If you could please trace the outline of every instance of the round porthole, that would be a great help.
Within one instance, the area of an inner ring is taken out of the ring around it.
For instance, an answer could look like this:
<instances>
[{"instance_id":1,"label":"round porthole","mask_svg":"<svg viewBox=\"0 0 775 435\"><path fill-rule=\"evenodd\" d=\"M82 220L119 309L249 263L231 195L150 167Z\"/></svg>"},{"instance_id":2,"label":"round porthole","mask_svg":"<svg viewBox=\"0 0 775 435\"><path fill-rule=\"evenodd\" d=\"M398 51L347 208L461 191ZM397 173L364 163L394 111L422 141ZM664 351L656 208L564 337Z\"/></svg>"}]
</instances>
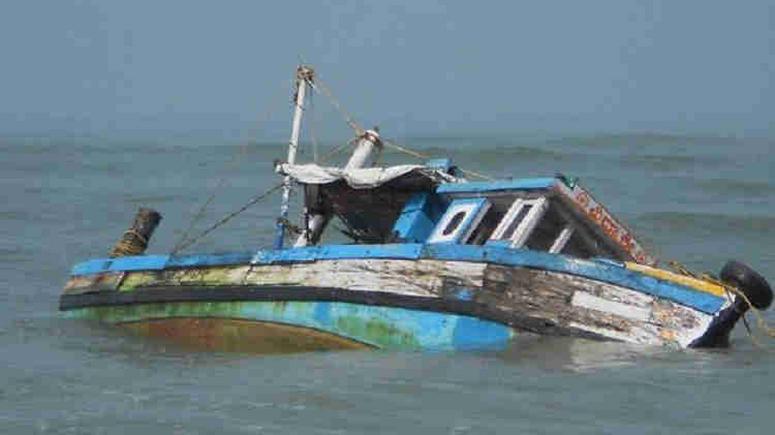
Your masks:
<instances>
[{"instance_id":1,"label":"round porthole","mask_svg":"<svg viewBox=\"0 0 775 435\"><path fill-rule=\"evenodd\" d=\"M442 232L442 236L447 236L455 232L465 217L467 213L466 211L460 211L453 216L449 221L449 222Z\"/></svg>"}]
</instances>

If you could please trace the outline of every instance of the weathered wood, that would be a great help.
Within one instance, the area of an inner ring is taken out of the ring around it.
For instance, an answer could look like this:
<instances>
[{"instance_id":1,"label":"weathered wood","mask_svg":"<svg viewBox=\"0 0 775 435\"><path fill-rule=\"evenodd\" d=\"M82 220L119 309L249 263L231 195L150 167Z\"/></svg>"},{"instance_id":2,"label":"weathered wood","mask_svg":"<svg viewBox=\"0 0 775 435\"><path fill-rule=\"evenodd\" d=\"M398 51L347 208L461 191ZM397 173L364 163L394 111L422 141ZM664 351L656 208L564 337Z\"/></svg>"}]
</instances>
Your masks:
<instances>
[{"instance_id":1,"label":"weathered wood","mask_svg":"<svg viewBox=\"0 0 775 435\"><path fill-rule=\"evenodd\" d=\"M74 276L69 279L63 290L63 294L80 294L93 292L110 291L116 291L121 283L122 279L126 274L126 272L111 272L84 276Z\"/></svg>"},{"instance_id":2,"label":"weathered wood","mask_svg":"<svg viewBox=\"0 0 775 435\"><path fill-rule=\"evenodd\" d=\"M466 305L468 311L522 330L544 334L585 336L646 344L673 344L685 346L702 334L713 317L682 305L622 287L574 275L521 267L502 266L477 262L430 260L364 259L341 259L285 264L222 266L127 272L117 289L121 292L173 292L177 289L186 290L247 287L256 288L318 288L341 289L348 295L392 294L397 296L436 300L435 304ZM74 278L68 285L77 293L89 292L89 283L80 278Z\"/></svg>"},{"instance_id":3,"label":"weathered wood","mask_svg":"<svg viewBox=\"0 0 775 435\"><path fill-rule=\"evenodd\" d=\"M547 327L558 327L565 330L581 330L612 339L645 344L676 344L685 346L706 328L712 316L702 314L683 306L621 287L571 275L521 268L512 268L491 265L486 268L484 288L474 300L519 316L529 316L547 320Z\"/></svg>"}]
</instances>

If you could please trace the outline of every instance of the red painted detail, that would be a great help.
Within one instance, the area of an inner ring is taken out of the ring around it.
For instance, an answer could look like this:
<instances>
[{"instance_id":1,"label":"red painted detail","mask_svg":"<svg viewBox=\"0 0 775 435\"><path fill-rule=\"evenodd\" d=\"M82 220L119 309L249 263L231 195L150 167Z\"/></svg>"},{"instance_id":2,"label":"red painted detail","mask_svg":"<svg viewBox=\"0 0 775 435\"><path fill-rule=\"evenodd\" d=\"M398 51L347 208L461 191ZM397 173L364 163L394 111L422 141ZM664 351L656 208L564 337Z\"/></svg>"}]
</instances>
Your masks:
<instances>
[{"instance_id":1,"label":"red painted detail","mask_svg":"<svg viewBox=\"0 0 775 435\"><path fill-rule=\"evenodd\" d=\"M630 231L622 224L618 221L600 204L592 197L590 193L577 184L572 189L562 183L555 183L555 190L559 192L569 200L585 216L593 223L599 227L602 233L619 246L630 256L630 259L638 263L650 265L655 265L658 261L646 252L644 248L638 243Z\"/></svg>"}]
</instances>

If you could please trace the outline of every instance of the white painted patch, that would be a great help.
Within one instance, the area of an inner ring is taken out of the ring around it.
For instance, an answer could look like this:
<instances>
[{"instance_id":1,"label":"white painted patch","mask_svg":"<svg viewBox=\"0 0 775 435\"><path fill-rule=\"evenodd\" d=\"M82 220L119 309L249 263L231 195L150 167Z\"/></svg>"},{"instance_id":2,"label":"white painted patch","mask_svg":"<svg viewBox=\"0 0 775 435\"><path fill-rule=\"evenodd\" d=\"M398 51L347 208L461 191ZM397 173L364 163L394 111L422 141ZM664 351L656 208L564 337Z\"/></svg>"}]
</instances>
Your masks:
<instances>
[{"instance_id":1,"label":"white painted patch","mask_svg":"<svg viewBox=\"0 0 775 435\"><path fill-rule=\"evenodd\" d=\"M650 308L656 299L653 296L637 291L613 284L607 283L573 275L556 272L545 272L559 280L566 282L571 288L581 288L593 295L604 299L626 304L626 305L644 308ZM571 260L574 261L583 261L581 260Z\"/></svg>"},{"instance_id":2,"label":"white painted patch","mask_svg":"<svg viewBox=\"0 0 775 435\"><path fill-rule=\"evenodd\" d=\"M355 259L345 260L322 260L314 262L277 265L257 265L252 267L242 280L244 284L263 285L302 285L339 288L357 291L377 291L416 296L437 297L446 278L459 282L463 287L480 288L483 284L485 263L448 262L433 260Z\"/></svg>"},{"instance_id":3,"label":"white painted patch","mask_svg":"<svg viewBox=\"0 0 775 435\"><path fill-rule=\"evenodd\" d=\"M575 306L603 312L619 316L625 318L637 321L644 322L648 321L651 315L651 310L605 299L583 292L575 291L572 297L571 303Z\"/></svg>"},{"instance_id":4,"label":"white painted patch","mask_svg":"<svg viewBox=\"0 0 775 435\"><path fill-rule=\"evenodd\" d=\"M662 345L666 344L657 334L657 328L653 325L645 324L638 328L635 328L628 333L607 328L603 328L571 321L568 326L576 329L594 333L607 338L620 341L639 344L650 345Z\"/></svg>"}]
</instances>

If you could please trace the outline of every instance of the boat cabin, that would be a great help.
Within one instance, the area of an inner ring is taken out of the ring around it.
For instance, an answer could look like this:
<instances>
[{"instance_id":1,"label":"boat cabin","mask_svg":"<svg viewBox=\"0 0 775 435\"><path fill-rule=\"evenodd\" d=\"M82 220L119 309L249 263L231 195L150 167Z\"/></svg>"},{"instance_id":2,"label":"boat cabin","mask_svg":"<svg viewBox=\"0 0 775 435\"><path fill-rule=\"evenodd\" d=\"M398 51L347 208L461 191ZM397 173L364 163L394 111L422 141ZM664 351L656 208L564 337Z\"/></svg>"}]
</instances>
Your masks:
<instances>
[{"instance_id":1,"label":"boat cabin","mask_svg":"<svg viewBox=\"0 0 775 435\"><path fill-rule=\"evenodd\" d=\"M484 182L466 182L448 165L406 165L388 168L370 168L346 170L308 165L285 166L281 171L290 175L305 186L305 206L308 225L318 217L337 218L342 225L341 231L355 243L366 244L401 243L482 245L514 249L526 249L579 258L597 258L653 264L654 260L641 247L629 231L573 179L564 176ZM321 237L307 233L299 246L318 243Z\"/></svg>"}]
</instances>

